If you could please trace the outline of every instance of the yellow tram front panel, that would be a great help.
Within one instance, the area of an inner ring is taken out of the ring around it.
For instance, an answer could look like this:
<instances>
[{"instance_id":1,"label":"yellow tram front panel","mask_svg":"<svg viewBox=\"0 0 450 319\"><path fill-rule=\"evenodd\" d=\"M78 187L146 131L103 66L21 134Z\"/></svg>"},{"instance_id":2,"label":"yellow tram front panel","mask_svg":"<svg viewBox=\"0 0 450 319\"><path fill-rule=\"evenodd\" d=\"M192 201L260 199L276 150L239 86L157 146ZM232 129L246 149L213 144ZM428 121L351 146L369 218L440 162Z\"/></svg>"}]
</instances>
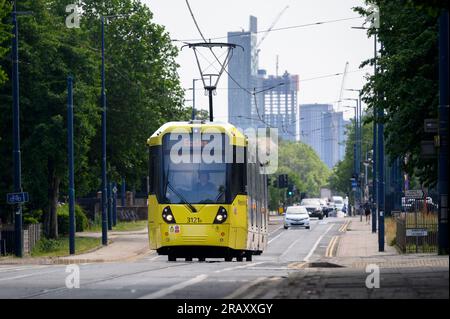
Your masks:
<instances>
[{"instance_id":1,"label":"yellow tram front panel","mask_svg":"<svg viewBox=\"0 0 450 319\"><path fill-rule=\"evenodd\" d=\"M209 205L192 205L197 209L197 213L193 213L184 205L159 205L155 196L149 196L149 239L151 249L158 249L162 247L179 246L209 246L226 247L238 250L245 250L247 247L247 209L246 205L247 201L245 195L238 195L231 205L207 204ZM222 224L213 224L214 220L221 206L226 209L228 217L226 221ZM176 223L170 224L166 223L162 217L162 211L169 206L175 219Z\"/></svg>"}]
</instances>

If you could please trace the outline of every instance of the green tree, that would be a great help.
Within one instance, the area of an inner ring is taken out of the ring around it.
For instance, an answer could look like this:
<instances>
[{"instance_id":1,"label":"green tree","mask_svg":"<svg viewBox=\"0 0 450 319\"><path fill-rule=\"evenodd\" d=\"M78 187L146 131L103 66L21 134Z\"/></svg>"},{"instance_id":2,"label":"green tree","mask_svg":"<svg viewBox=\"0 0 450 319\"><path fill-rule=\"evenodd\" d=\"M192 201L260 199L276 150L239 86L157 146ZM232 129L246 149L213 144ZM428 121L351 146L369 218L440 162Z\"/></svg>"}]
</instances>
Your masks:
<instances>
[{"instance_id":1,"label":"green tree","mask_svg":"<svg viewBox=\"0 0 450 319\"><path fill-rule=\"evenodd\" d=\"M3 60L8 52L10 47L9 43L6 41L10 39L11 25L5 22L10 16L11 9L11 5L5 0L0 0L0 59ZM4 69L0 65L0 86L5 83L7 79L7 75Z\"/></svg>"},{"instance_id":2,"label":"green tree","mask_svg":"<svg viewBox=\"0 0 450 319\"><path fill-rule=\"evenodd\" d=\"M307 193L310 196L319 196L320 192L320 188L327 185L330 172L329 168L323 163L313 149L305 144L296 142L281 142L279 145L279 167L276 175L272 178L272 182L269 188L270 194L270 210L276 210L280 201L284 201L285 190L281 190L272 186L274 178L281 174L288 174L289 182L294 184L299 191Z\"/></svg>"},{"instance_id":3,"label":"green tree","mask_svg":"<svg viewBox=\"0 0 450 319\"><path fill-rule=\"evenodd\" d=\"M149 8L135 0L120 0L104 2L86 0L83 5L84 17L82 21L91 31L92 46L99 50L101 41L100 18L99 14L108 15L122 15L109 20L105 28L106 50L106 80L108 111L107 128L108 140L107 149L109 169L109 178L119 180L120 176L125 176L129 186L139 186L143 177L147 175L148 157L146 141L162 124L169 121L187 119L182 105L184 97L177 72L178 64L174 61L179 51L172 44L170 37L163 27L152 22L153 15ZM94 168L99 168L100 152L100 132L98 132L91 154L91 160Z\"/></svg>"},{"instance_id":4,"label":"green tree","mask_svg":"<svg viewBox=\"0 0 450 319\"><path fill-rule=\"evenodd\" d=\"M341 161L334 167L332 172L329 177L329 186L334 193L338 193L342 195L349 195L350 202L354 200L354 194L351 188L350 179L355 175L354 158L355 132L355 125L353 120L346 128L346 133L347 138L346 143L346 152L343 160ZM373 124L369 121L370 116L364 116L363 119L362 155L364 160L372 157L371 152L373 148ZM372 179L372 170L368 168L368 179ZM362 165L360 173L364 173L364 168Z\"/></svg>"},{"instance_id":5,"label":"green tree","mask_svg":"<svg viewBox=\"0 0 450 319\"><path fill-rule=\"evenodd\" d=\"M437 176L436 167L436 161L422 158L420 152L420 140L429 139L424 132L424 118L437 118L438 92L438 56L437 35L438 31L437 20L440 8L446 4L435 1L428 4L424 1L400 0L368 0L366 4L375 4L380 8L380 29L371 28L367 34L371 35L376 34L382 45L381 55L377 59L378 74L369 78L368 82L364 89L364 99L370 109L380 108L384 111L385 137L386 152L390 158L409 158L403 168L411 176L417 176L424 185L429 186L435 184ZM354 10L366 16L371 14L364 9L359 7ZM364 62L362 66L375 63L373 59Z\"/></svg>"}]
</instances>

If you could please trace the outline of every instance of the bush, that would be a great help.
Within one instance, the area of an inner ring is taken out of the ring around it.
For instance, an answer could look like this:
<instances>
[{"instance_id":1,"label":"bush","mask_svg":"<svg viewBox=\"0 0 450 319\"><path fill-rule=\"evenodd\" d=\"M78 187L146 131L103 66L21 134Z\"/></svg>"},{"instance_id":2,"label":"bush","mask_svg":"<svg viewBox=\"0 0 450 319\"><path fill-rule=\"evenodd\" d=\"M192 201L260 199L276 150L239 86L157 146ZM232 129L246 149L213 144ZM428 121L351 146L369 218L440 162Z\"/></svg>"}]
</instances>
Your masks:
<instances>
[{"instance_id":1,"label":"bush","mask_svg":"<svg viewBox=\"0 0 450 319\"><path fill-rule=\"evenodd\" d=\"M42 238L33 249L33 252L51 252L60 249L61 243L60 241L51 239Z\"/></svg>"},{"instance_id":2,"label":"bush","mask_svg":"<svg viewBox=\"0 0 450 319\"><path fill-rule=\"evenodd\" d=\"M69 205L65 204L57 208L58 222L58 233L62 235L67 235L69 232ZM76 230L78 232L82 232L86 230L89 226L89 222L87 217L83 209L79 206L75 204L75 208Z\"/></svg>"},{"instance_id":3,"label":"bush","mask_svg":"<svg viewBox=\"0 0 450 319\"><path fill-rule=\"evenodd\" d=\"M24 225L37 224L41 222L42 222L43 211L41 210L34 210L32 211L24 212L23 217L23 221Z\"/></svg>"}]
</instances>

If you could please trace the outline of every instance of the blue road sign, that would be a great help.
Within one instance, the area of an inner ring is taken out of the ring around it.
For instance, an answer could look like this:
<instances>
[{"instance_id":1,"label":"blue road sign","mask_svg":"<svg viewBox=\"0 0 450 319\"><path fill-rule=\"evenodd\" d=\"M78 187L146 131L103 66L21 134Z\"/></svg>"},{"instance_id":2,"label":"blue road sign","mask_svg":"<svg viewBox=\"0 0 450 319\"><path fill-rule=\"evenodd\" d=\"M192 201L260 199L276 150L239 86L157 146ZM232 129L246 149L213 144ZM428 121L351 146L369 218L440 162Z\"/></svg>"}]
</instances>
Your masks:
<instances>
[{"instance_id":1,"label":"blue road sign","mask_svg":"<svg viewBox=\"0 0 450 319\"><path fill-rule=\"evenodd\" d=\"M7 203L10 204L18 204L25 203L29 201L29 195L27 192L24 192L20 193L11 193L7 194Z\"/></svg>"}]
</instances>

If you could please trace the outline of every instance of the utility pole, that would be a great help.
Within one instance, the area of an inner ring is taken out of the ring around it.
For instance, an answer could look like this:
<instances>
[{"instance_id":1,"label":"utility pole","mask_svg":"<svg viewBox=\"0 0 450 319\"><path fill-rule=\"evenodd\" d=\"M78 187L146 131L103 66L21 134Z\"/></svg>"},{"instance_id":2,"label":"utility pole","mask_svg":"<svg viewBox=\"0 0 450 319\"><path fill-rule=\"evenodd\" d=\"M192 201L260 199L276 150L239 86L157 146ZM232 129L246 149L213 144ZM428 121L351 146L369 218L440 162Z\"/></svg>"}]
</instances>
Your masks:
<instances>
[{"instance_id":1,"label":"utility pole","mask_svg":"<svg viewBox=\"0 0 450 319\"><path fill-rule=\"evenodd\" d=\"M372 233L377 233L377 225L378 205L377 207L378 193L377 183L378 177L378 172L377 167L378 163L377 138L377 110L374 104L373 111L373 160L372 171L373 169L372 180L373 178L372 185L373 190L372 193L373 204L372 211ZM377 34L374 34L374 75L377 75L378 71L377 70Z\"/></svg>"},{"instance_id":2,"label":"utility pole","mask_svg":"<svg viewBox=\"0 0 450 319\"><path fill-rule=\"evenodd\" d=\"M126 182L124 177L122 177L121 188L121 206L124 207L125 207L126 203Z\"/></svg>"},{"instance_id":3,"label":"utility pole","mask_svg":"<svg viewBox=\"0 0 450 319\"><path fill-rule=\"evenodd\" d=\"M68 78L68 103L67 107L68 117L68 152L69 174L69 240L69 252L71 255L75 254L75 232L76 228L75 211L75 198L74 175L74 151L73 128L73 79L70 75Z\"/></svg>"},{"instance_id":4,"label":"utility pole","mask_svg":"<svg viewBox=\"0 0 450 319\"><path fill-rule=\"evenodd\" d=\"M105 63L105 35L104 31L105 23L105 17L101 15L101 34L102 58L101 77L102 87L101 92L102 114L102 165L101 163L102 171L102 244L106 246L108 243L108 217L107 190L106 155L106 111L107 113L106 104Z\"/></svg>"},{"instance_id":5,"label":"utility pole","mask_svg":"<svg viewBox=\"0 0 450 319\"><path fill-rule=\"evenodd\" d=\"M19 51L18 24L17 15L27 15L32 13L26 12L18 12L17 9L16 1L14 1L12 16L13 27L12 36L12 73L13 95L13 169L14 173L13 178L13 184L14 192L20 195L21 199L12 203L14 215L15 239L15 255L18 257L23 257L23 240L22 217L22 205L25 201L25 195L22 191L21 170L21 154L20 131L20 123L19 78Z\"/></svg>"},{"instance_id":6,"label":"utility pole","mask_svg":"<svg viewBox=\"0 0 450 319\"><path fill-rule=\"evenodd\" d=\"M447 8L441 14L439 21L439 85L440 97L438 115L439 113L439 146L438 169L439 210L438 216L439 220L438 229L438 254L443 255L449 253L448 229L448 144L449 133L448 128L449 104L449 93L448 89L449 83L449 42L448 38L449 34L449 13Z\"/></svg>"},{"instance_id":7,"label":"utility pole","mask_svg":"<svg viewBox=\"0 0 450 319\"><path fill-rule=\"evenodd\" d=\"M379 253L384 251L385 238L384 240L384 226L385 204L385 183L384 179L385 175L384 159L384 122L383 124L384 116L384 110L382 106L379 106L378 109L378 129L377 127L378 139L377 143L379 156L378 163L378 221L378 229L379 249ZM382 95L379 101L383 100Z\"/></svg>"}]
</instances>

